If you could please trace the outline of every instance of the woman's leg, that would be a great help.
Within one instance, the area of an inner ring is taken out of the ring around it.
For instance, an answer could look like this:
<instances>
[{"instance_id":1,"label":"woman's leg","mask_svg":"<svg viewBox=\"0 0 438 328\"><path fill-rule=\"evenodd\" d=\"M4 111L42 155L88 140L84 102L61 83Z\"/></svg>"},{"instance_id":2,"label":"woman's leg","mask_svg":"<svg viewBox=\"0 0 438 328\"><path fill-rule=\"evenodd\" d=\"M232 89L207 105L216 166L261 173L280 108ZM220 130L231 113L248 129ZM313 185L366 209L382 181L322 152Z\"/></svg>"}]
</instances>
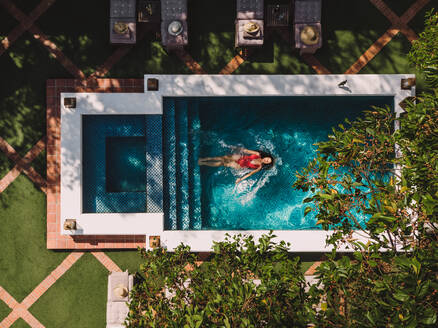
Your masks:
<instances>
[{"instance_id":1,"label":"woman's leg","mask_svg":"<svg viewBox=\"0 0 438 328\"><path fill-rule=\"evenodd\" d=\"M229 167L236 169L242 169L242 168L237 162L241 156L238 154L232 154L234 155L230 155L224 156L224 166Z\"/></svg>"},{"instance_id":2,"label":"woman's leg","mask_svg":"<svg viewBox=\"0 0 438 328\"><path fill-rule=\"evenodd\" d=\"M222 157L208 157L206 158L200 158L198 161L198 165L204 165L214 167L224 166L224 158Z\"/></svg>"}]
</instances>

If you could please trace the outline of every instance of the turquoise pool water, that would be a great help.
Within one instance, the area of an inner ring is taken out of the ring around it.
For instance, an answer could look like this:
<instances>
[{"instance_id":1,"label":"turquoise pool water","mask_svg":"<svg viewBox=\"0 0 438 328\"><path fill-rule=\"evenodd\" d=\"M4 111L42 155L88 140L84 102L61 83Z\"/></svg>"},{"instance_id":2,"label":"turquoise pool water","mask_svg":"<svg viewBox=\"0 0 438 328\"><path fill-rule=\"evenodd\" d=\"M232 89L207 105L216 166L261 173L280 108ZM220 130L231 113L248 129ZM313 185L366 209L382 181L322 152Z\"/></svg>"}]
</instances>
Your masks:
<instances>
[{"instance_id":1,"label":"turquoise pool water","mask_svg":"<svg viewBox=\"0 0 438 328\"><path fill-rule=\"evenodd\" d=\"M394 97L384 96L342 96L306 97L247 97L165 98L163 123L164 197L165 229L250 230L268 229L289 230L318 229L314 213L304 217L304 207L302 200L311 195L292 189L296 171L300 171L315 155L315 142L326 140L333 126L343 122L345 118L353 119L372 106L393 106ZM197 165L197 158L202 157L220 156L237 152L239 147L270 152L276 159L273 169L261 171L236 186L235 180L249 172L245 170L234 170L226 167L214 168Z\"/></svg>"}]
</instances>

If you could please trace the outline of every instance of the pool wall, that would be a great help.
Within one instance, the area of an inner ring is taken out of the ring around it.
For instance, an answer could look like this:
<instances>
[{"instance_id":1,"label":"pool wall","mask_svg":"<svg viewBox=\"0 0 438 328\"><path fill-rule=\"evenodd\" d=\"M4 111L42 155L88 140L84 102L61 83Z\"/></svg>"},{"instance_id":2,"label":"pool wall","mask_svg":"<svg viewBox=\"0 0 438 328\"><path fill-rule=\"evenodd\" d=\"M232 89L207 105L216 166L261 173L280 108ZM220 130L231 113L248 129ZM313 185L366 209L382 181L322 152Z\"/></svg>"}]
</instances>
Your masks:
<instances>
[{"instance_id":1,"label":"pool wall","mask_svg":"<svg viewBox=\"0 0 438 328\"><path fill-rule=\"evenodd\" d=\"M193 251L209 251L213 241L223 240L226 234L251 234L257 237L269 231L265 230L224 231L164 230L163 213L107 213L89 214L81 213L81 115L92 114L162 114L163 97L255 96L353 96L362 95L394 97L394 110L398 116L403 110L398 104L407 97L415 96L415 86L409 90L401 90L401 79L416 77L410 74L382 75L367 75L362 75L145 75L144 79L146 91L148 78L155 78L159 80L159 91L147 91L143 94L107 94L85 93L63 93L61 97L61 232L64 219L75 218L80 229L73 233L86 235L119 234L144 234L148 236L160 236L161 244L171 250L182 242L191 247ZM275 230L274 234L280 239L290 242L292 251L303 252L326 252L325 240L330 231L313 230L299 231ZM78 104L76 109L63 108L63 97L77 97ZM357 232L353 237L366 242L366 237ZM346 87L339 88L337 83L347 80Z\"/></svg>"}]
</instances>

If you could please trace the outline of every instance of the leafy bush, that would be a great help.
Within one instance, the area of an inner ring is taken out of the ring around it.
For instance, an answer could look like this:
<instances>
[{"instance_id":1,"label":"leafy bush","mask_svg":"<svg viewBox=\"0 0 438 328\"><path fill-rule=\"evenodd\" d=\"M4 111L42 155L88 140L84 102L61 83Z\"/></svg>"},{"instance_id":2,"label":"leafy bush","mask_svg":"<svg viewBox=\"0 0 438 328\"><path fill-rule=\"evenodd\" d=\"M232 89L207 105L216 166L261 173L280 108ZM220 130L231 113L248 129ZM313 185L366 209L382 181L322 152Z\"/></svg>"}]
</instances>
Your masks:
<instances>
[{"instance_id":1,"label":"leafy bush","mask_svg":"<svg viewBox=\"0 0 438 328\"><path fill-rule=\"evenodd\" d=\"M309 296L324 298L328 304L318 312L315 319L318 327L428 327L437 325L438 299L438 252L437 248L438 220L438 102L438 75L436 71L438 43L437 32L438 14L428 13L425 32L421 33L410 54L411 61L426 75L432 91L407 102L406 113L398 118L387 108L378 108L365 112L362 118L333 130L329 140L318 144L318 156L297 177L295 187L302 190L312 190L316 194L305 201L313 205L306 211L317 210L318 223L326 230L331 229L335 231L326 242L336 247L343 243L354 250L353 257L335 258L336 249L318 269L319 285L311 288ZM370 241L366 244L356 241L353 232L355 228ZM356 219L357 214L365 214L370 217L365 226L361 226ZM400 123L401 129L393 129L394 123Z\"/></svg>"},{"instance_id":2,"label":"leafy bush","mask_svg":"<svg viewBox=\"0 0 438 328\"><path fill-rule=\"evenodd\" d=\"M421 71L425 74L426 81L434 88L438 88L438 13L433 11L433 10L426 14L425 26L425 30L420 34L420 38L414 42L411 50L409 56L410 61Z\"/></svg>"},{"instance_id":3,"label":"leafy bush","mask_svg":"<svg viewBox=\"0 0 438 328\"><path fill-rule=\"evenodd\" d=\"M140 250L145 262L141 267L141 272L145 279L134 287L128 320L128 327L282 327L290 326L297 327L306 327L309 311L304 290L304 277L300 270L300 265L297 257L292 258L287 250L287 245L283 242L276 244L272 241L273 235L269 234L261 237L256 243L251 236L244 237L240 235L214 244L214 251L210 260L197 265L195 254L191 253L189 247L181 245L172 253L164 252L161 248L150 251Z\"/></svg>"}]
</instances>

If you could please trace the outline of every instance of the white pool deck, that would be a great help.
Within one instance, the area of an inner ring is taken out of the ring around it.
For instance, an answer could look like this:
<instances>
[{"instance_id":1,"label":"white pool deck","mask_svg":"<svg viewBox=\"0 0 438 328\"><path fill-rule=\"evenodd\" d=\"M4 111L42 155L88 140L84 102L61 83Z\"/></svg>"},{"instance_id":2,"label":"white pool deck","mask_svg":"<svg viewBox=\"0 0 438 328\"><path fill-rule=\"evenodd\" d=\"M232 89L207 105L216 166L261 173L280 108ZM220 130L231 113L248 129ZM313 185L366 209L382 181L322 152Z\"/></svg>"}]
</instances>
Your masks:
<instances>
[{"instance_id":1,"label":"white pool deck","mask_svg":"<svg viewBox=\"0 0 438 328\"><path fill-rule=\"evenodd\" d=\"M394 111L399 114L403 111L399 104L405 97L415 96L415 86L410 90L401 90L401 79L416 77L411 74L381 75L360 75L144 75L145 93L61 93L61 230L64 234L87 235L121 235L140 234L160 236L162 245L172 250L182 242L191 247L193 251L211 251L212 242L223 240L226 233L233 235L238 233L249 234L257 237L269 230L246 231L202 231L184 230L174 231L164 230L164 213L82 213L82 156L81 133L82 115L117 114L162 114L162 97L177 96L326 96L354 96L365 95L394 96ZM284 240L291 243L291 252L322 252L330 250L325 246L325 240L330 231L313 230L299 231L278 230L274 232L278 240ZM78 228L75 232L68 232L62 229L65 219L76 219ZM159 91L147 91L146 83L148 78L157 78L159 82ZM64 97L76 97L77 103L75 110L63 107ZM338 83L347 79L346 87L338 88ZM354 237L365 242L366 238L355 233Z\"/></svg>"}]
</instances>

